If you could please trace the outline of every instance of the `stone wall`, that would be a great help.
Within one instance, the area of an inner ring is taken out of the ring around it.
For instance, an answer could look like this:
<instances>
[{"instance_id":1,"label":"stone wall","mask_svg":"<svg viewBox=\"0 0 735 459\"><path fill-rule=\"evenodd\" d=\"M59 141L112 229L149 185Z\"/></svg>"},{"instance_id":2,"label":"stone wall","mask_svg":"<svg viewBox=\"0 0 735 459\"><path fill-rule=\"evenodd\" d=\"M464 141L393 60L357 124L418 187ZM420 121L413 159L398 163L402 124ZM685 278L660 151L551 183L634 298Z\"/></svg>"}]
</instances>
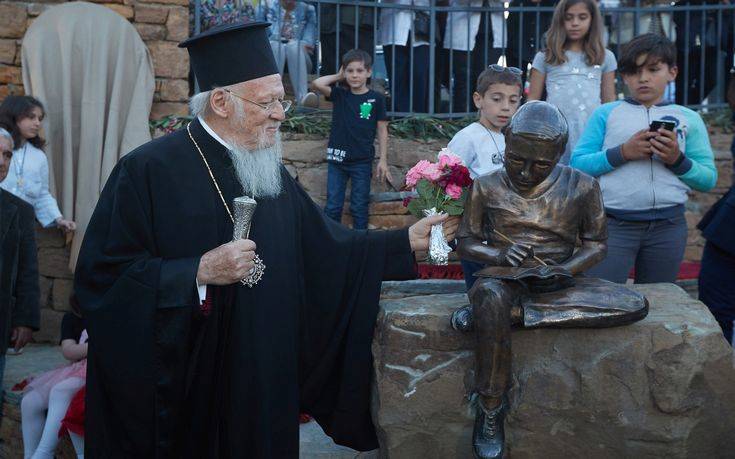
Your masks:
<instances>
[{"instance_id":1,"label":"stone wall","mask_svg":"<svg viewBox=\"0 0 735 459\"><path fill-rule=\"evenodd\" d=\"M38 249L38 265L39 269L41 329L33 335L36 342L57 343L60 337L60 330L61 320L65 312L70 310L69 298L73 289L73 275L69 267L69 247L62 231L56 228L45 229L38 227L36 231L36 241Z\"/></svg>"},{"instance_id":2,"label":"stone wall","mask_svg":"<svg viewBox=\"0 0 735 459\"><path fill-rule=\"evenodd\" d=\"M169 115L186 115L188 111L186 103L189 90L188 76L189 70L189 63L187 51L177 47L177 43L189 36L189 0L93 0L111 9L133 24L148 47L152 57L156 82L156 87L151 115L154 119ZM33 2L2 0L0 4L0 101L9 94L24 94L21 69L21 51L22 39L28 27L45 10L65 0L40 0Z\"/></svg>"}]
</instances>

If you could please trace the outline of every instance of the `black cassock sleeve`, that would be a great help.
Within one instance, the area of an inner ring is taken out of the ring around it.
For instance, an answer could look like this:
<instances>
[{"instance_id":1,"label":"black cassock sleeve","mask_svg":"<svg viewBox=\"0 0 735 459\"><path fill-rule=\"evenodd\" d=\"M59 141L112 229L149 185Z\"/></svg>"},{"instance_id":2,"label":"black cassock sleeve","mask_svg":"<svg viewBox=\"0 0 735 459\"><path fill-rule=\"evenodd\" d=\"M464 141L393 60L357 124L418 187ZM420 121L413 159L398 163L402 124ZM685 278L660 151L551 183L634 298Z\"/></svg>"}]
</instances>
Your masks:
<instances>
[{"instance_id":1,"label":"black cassock sleeve","mask_svg":"<svg viewBox=\"0 0 735 459\"><path fill-rule=\"evenodd\" d=\"M311 414L336 442L360 450L370 450L378 447L370 412L370 394L373 367L371 347L378 307L382 280L400 280L416 278L415 260L409 243L407 230L383 231L353 231L327 218L298 186L300 194L302 262L304 300L300 314L300 382L302 411Z\"/></svg>"},{"instance_id":2,"label":"black cassock sleeve","mask_svg":"<svg viewBox=\"0 0 735 459\"><path fill-rule=\"evenodd\" d=\"M16 304L12 312L11 327L25 326L37 331L40 325L39 298L40 298L37 256L34 225L35 219L32 207L24 204L18 207L18 221L20 229L20 243L18 257L18 268L15 289Z\"/></svg>"},{"instance_id":3,"label":"black cassock sleeve","mask_svg":"<svg viewBox=\"0 0 735 459\"><path fill-rule=\"evenodd\" d=\"M156 394L156 384L160 384L161 368L170 368L179 356L162 354L156 350L167 337L155 334L164 316L167 321L165 331L172 338L186 335L189 326L190 308L195 302L195 279L200 257L165 259L157 256L153 229L150 190L144 174L144 166L131 166L126 157L115 167L101 195L85 235L75 272L75 291L87 322L90 344L88 356L86 435L88 439L87 451L90 457L103 457L111 451L144 455L151 453L154 439L153 430L160 419L155 416L161 394Z\"/></svg>"}]
</instances>

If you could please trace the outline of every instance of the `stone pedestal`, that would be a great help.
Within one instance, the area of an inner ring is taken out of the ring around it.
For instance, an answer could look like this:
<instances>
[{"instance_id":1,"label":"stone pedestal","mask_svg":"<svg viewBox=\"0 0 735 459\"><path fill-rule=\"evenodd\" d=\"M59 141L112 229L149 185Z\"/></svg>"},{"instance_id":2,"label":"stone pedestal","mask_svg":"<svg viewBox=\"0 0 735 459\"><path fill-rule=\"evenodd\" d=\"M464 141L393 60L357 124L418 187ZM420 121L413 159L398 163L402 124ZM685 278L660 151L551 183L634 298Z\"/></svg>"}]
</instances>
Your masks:
<instances>
[{"instance_id":1,"label":"stone pedestal","mask_svg":"<svg viewBox=\"0 0 735 459\"><path fill-rule=\"evenodd\" d=\"M511 458L731 457L735 448L735 371L732 351L706 307L672 284L631 286L648 297L651 309L646 319L628 326L603 329L556 329L518 330L513 333L513 384L506 426L507 444ZM471 458L471 436L474 413L468 398L474 387L474 335L455 332L448 323L452 311L467 303L465 294L439 294L382 301L374 342L375 374L373 414L381 444L381 456L387 458Z\"/></svg>"}]
</instances>

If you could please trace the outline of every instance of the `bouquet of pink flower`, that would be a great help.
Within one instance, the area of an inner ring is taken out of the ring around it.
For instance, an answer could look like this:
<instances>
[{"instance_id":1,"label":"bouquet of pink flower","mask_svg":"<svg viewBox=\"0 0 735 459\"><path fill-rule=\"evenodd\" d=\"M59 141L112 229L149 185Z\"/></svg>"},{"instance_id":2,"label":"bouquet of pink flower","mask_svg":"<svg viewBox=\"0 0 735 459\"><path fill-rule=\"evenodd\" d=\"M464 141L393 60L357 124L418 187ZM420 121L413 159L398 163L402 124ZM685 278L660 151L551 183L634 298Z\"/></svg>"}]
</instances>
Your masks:
<instances>
[{"instance_id":1,"label":"bouquet of pink flower","mask_svg":"<svg viewBox=\"0 0 735 459\"><path fill-rule=\"evenodd\" d=\"M438 161L434 163L426 160L422 160L409 170L406 176L406 189L417 191L417 196L406 198L403 203L413 215L419 218L440 213L445 213L451 216L458 216L462 214L469 187L472 183L468 169L462 163L461 159L445 148L440 152ZM434 225L430 237L429 262L433 264L444 265L448 263L448 254L451 250L444 238L442 225Z\"/></svg>"}]
</instances>

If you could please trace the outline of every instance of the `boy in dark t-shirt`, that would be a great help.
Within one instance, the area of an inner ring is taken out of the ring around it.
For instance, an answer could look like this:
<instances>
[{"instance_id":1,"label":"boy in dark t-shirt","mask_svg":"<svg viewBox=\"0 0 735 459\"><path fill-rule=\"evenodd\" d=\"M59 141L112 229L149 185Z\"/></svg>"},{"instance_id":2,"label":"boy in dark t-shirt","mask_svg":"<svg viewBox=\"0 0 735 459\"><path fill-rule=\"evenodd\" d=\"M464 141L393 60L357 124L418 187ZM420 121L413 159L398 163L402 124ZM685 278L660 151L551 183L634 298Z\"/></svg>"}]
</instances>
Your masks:
<instances>
[{"instance_id":1,"label":"boy in dark t-shirt","mask_svg":"<svg viewBox=\"0 0 735 459\"><path fill-rule=\"evenodd\" d=\"M351 180L350 212L353 218L353 229L366 229L368 221L368 210L373 161L375 154L374 144L376 133L379 141L379 160L377 168L378 177L381 181L391 177L387 164L387 120L384 96L368 88L367 81L371 74L372 58L364 50L354 49L344 55L339 73L321 77L313 82L314 88L326 96L330 96L333 104L332 124L327 152L328 170L326 215L337 221L341 221L347 181ZM343 88L338 84L333 87L331 85L344 81L349 89Z\"/></svg>"}]
</instances>

